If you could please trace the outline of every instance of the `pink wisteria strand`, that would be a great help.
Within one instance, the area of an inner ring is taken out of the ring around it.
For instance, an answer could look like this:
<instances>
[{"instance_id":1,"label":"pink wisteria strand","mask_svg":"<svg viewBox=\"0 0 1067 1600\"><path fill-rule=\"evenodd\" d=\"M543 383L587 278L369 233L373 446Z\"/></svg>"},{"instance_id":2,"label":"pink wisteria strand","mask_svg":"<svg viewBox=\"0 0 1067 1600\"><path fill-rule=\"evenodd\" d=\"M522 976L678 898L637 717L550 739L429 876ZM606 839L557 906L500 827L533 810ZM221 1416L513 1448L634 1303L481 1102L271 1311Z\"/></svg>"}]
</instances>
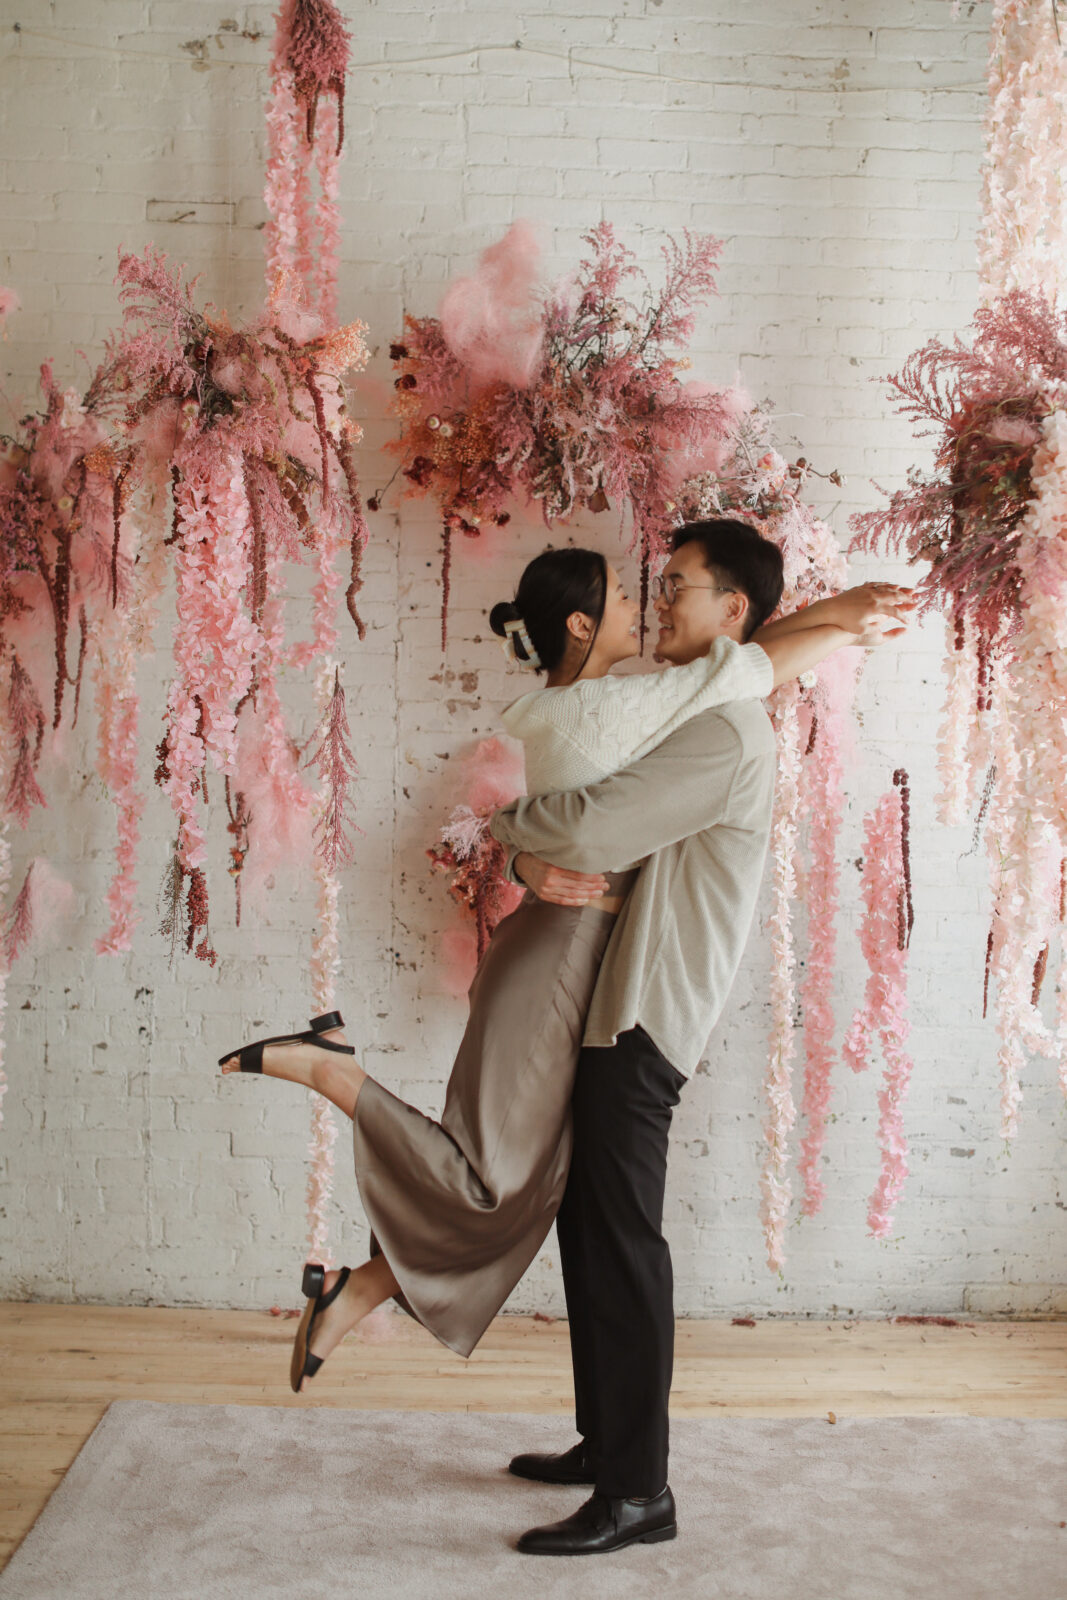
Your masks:
<instances>
[{"instance_id":1,"label":"pink wisteria strand","mask_svg":"<svg viewBox=\"0 0 1067 1600\"><path fill-rule=\"evenodd\" d=\"M867 1221L871 1236L883 1238L892 1232L893 1212L908 1174L908 1144L903 1125L903 1111L914 1065L905 1048L910 1031L907 990L907 963L912 924L908 826L909 792L907 774L900 768L894 775L894 785L865 820L862 892L865 911L859 939L869 972L863 1004L854 1015L843 1045L844 1059L856 1073L868 1068L875 1039L880 1041L884 1063L883 1085L878 1095L879 1114L880 1173L868 1205Z\"/></svg>"},{"instance_id":2,"label":"pink wisteria strand","mask_svg":"<svg viewBox=\"0 0 1067 1600\"><path fill-rule=\"evenodd\" d=\"M280 276L293 275L302 283L306 298L330 324L336 315L339 233L337 162L343 141L343 111L350 38L339 9L328 0L285 0L278 14L271 68L272 90L267 112L268 154L265 195L268 216L266 236L268 284L272 285ZM313 176L317 171L318 194L313 193Z\"/></svg>"},{"instance_id":3,"label":"pink wisteria strand","mask_svg":"<svg viewBox=\"0 0 1067 1600\"><path fill-rule=\"evenodd\" d=\"M797 684L783 686L771 699L779 757L772 829L772 1026L764 1088L764 1150L760 1203L769 1266L777 1272L784 1263L784 1232L791 1203L790 1140L796 1116L792 1082L798 997L803 1008L805 1134L798 1166L804 1183L802 1212L814 1215L821 1203L824 1189L819 1176L835 1061L833 996L838 890L837 846L844 803L842 772L849 711L855 687L856 665L847 658L835 657ZM831 530L801 498L814 473L804 457L789 464L774 445L771 414L737 389L722 396L724 422L717 449L703 469L682 482L670 511L676 525L709 517L734 517L751 523L782 549L784 574L783 615L837 592L847 583L847 565ZM797 936L794 921L798 900L807 916L807 974L799 997L796 988ZM825 476L837 487L843 481L835 470Z\"/></svg>"},{"instance_id":4,"label":"pink wisteria strand","mask_svg":"<svg viewBox=\"0 0 1067 1600\"><path fill-rule=\"evenodd\" d=\"M983 301L987 303L1013 288L1036 291L1055 301L1062 293L1067 277L1067 199L1062 181L1063 152L1067 146L1067 66L1057 14L1058 0L995 0L989 46L989 97L985 125L986 151L982 175L982 219L978 234L978 268Z\"/></svg>"},{"instance_id":5,"label":"pink wisteria strand","mask_svg":"<svg viewBox=\"0 0 1067 1600\"><path fill-rule=\"evenodd\" d=\"M515 501L537 503L549 526L581 508L599 512L614 504L631 515L631 546L638 554L646 587L650 561L666 553L674 490L716 445L725 412L721 392L681 381L697 306L714 295L720 241L688 232L663 244L664 284L657 293L609 224L601 223L584 236L586 252L575 273L546 288L540 284L538 239L530 224L516 223L504 238L485 252L474 275L451 286L438 317L410 317L390 352L396 369L394 410L402 429L395 447L407 494L434 500L442 522L442 648L446 647L449 576L455 542L507 524Z\"/></svg>"},{"instance_id":6,"label":"pink wisteria strand","mask_svg":"<svg viewBox=\"0 0 1067 1600\"><path fill-rule=\"evenodd\" d=\"M799 993L803 1014L805 1063L802 1111L806 1123L797 1167L803 1183L802 1213L810 1217L820 1210L826 1192L820 1173L832 1092L832 1071L836 1059L833 984L837 948L836 933L839 904L839 869L837 850L844 804L843 755L846 738L846 719L856 676L849 662L839 657L828 662L812 693L804 752L800 801L801 812L807 816L810 863L806 877L807 929L808 940L807 973Z\"/></svg>"}]
</instances>

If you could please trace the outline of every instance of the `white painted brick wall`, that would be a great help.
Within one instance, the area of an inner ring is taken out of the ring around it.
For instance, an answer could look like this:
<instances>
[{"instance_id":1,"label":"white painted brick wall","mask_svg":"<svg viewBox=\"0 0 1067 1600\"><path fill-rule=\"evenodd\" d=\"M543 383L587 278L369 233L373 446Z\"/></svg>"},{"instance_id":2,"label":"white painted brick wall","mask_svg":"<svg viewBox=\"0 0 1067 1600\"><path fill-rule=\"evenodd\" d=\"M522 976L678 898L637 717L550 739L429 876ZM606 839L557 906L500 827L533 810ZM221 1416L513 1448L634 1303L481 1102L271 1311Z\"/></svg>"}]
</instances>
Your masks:
<instances>
[{"instance_id":1,"label":"white painted brick wall","mask_svg":"<svg viewBox=\"0 0 1067 1600\"><path fill-rule=\"evenodd\" d=\"M953 24L946 0L900 0L891 13L864 0L750 0L742 21L724 0L547 0L517 8L465 0L429 11L422 0L349 0L356 60L347 101L342 312L370 322L376 355L360 394L368 488L387 478L388 341L517 216L544 223L551 272L574 266L583 229L608 217L654 272L662 230L709 229L725 238L720 298L700 321L695 372L775 398L782 436L849 483L824 509L843 539L849 511L874 503L870 478L895 483L918 450L873 383L929 334L951 335L970 320L988 6ZM17 848L47 853L77 887L78 920L55 951L24 963L10 984L7 1115L0 1135L3 1295L252 1306L294 1302L301 1256L308 1105L295 1087L217 1078L214 1058L247 1035L304 1018L311 903L297 872L239 934L225 920L228 880L215 875L217 971L187 961L171 971L151 929L171 827L158 792L146 815L142 878L144 937L125 961L89 956L110 868L112 826L83 730L68 741L69 766L49 774L50 809ZM756 1213L761 1077L768 1021L766 948L757 929L727 1013L676 1118L668 1210L680 1310L691 1314L1064 1311L1063 1104L1046 1064L1027 1069L1021 1134L1011 1155L999 1144L994 1035L979 1017L986 909L983 859L932 820L941 645L935 625L900 654L873 659L864 680L843 858L859 856L862 817L902 760L914 776L916 929L912 955L916 1072L906 1119L914 1169L889 1243L865 1238L864 1209L877 1172L875 1078L839 1077L827 1149L825 1213L790 1229L786 1277L766 1274ZM25 305L2 351L15 416L46 356L74 382L116 321L115 251L153 242L203 275L201 293L242 316L261 296L263 125L272 7L210 0L3 0L0 281L16 286ZM452 912L422 853L455 795L454 761L515 693L484 618L546 536L530 518L516 517L493 560L457 553L448 662L438 656L437 530L427 508L409 504L377 515L367 565L367 642L345 641L353 730L361 762L359 862L345 874L343 1007L371 1071L425 1109L437 1109L464 1008L442 994L435 950ZM846 1023L865 977L857 955L858 873L845 867L838 1015ZM335 1206L340 1255L358 1260L366 1236L342 1132ZM548 1247L512 1300L515 1309L562 1309L556 1255ZM160 628L160 657L143 671L145 768L162 704L167 638ZM615 554L618 530L609 516L583 522L580 534ZM306 685L289 694L298 727L310 726ZM195 206L221 221L147 221Z\"/></svg>"}]
</instances>

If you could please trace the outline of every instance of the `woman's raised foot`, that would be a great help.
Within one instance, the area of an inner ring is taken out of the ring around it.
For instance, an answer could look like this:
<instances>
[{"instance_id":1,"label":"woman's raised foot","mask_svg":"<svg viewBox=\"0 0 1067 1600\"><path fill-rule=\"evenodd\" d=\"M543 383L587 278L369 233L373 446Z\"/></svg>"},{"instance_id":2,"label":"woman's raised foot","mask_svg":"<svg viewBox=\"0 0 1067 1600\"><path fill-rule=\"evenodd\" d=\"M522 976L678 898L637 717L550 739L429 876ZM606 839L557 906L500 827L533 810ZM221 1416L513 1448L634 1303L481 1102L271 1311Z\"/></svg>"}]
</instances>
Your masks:
<instances>
[{"instance_id":1,"label":"woman's raised foot","mask_svg":"<svg viewBox=\"0 0 1067 1600\"><path fill-rule=\"evenodd\" d=\"M336 1028L316 1034L314 1039L300 1038L285 1042L266 1042L259 1054L259 1069L263 1075L297 1083L322 1095L351 1117L354 1113L355 1103L366 1076L352 1055L324 1048L317 1040L327 1040L336 1045L347 1046L344 1029ZM235 1053L221 1062L221 1071L225 1076L243 1070L239 1052Z\"/></svg>"}]
</instances>

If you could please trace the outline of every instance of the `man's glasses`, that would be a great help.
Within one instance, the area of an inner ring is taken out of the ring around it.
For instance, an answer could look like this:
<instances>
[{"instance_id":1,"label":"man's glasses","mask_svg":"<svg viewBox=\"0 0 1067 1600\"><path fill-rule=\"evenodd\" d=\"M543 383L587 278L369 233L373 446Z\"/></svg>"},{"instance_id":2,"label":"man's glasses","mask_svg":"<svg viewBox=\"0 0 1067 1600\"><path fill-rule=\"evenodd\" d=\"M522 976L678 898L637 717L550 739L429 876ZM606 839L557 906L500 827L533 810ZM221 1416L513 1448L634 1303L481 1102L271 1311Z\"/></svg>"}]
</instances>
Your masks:
<instances>
[{"instance_id":1,"label":"man's glasses","mask_svg":"<svg viewBox=\"0 0 1067 1600\"><path fill-rule=\"evenodd\" d=\"M737 593L734 588L727 586L690 584L681 582L672 575L658 575L651 580L651 593L653 600L663 599L668 606L673 606L679 594L688 589L699 589L717 593Z\"/></svg>"}]
</instances>

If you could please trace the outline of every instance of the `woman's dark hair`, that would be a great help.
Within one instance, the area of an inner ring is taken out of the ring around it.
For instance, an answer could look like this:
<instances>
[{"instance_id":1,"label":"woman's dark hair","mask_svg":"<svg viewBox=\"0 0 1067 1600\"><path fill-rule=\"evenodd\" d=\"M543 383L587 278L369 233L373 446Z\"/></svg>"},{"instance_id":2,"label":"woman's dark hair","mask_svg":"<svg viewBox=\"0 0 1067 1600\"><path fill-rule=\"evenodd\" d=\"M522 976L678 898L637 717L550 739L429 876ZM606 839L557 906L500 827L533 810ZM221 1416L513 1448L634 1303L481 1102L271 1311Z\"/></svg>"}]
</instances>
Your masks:
<instances>
[{"instance_id":1,"label":"woman's dark hair","mask_svg":"<svg viewBox=\"0 0 1067 1600\"><path fill-rule=\"evenodd\" d=\"M505 638L505 623L521 620L544 671L551 672L562 663L570 637L566 625L568 616L579 611L593 619L594 630L581 665L587 660L603 619L607 589L607 571L605 557L591 550L569 547L546 550L527 565L520 579L514 601L497 603L490 612L489 623L494 633ZM512 635L518 660L529 660L519 635Z\"/></svg>"},{"instance_id":2,"label":"woman's dark hair","mask_svg":"<svg viewBox=\"0 0 1067 1600\"><path fill-rule=\"evenodd\" d=\"M705 567L713 574L722 577L749 599L749 609L744 626L744 638L748 638L771 617L780 604L784 583L782 554L778 546L763 536L749 524L735 519L713 519L684 525L674 534L672 547L676 550L689 543L699 543Z\"/></svg>"}]
</instances>

